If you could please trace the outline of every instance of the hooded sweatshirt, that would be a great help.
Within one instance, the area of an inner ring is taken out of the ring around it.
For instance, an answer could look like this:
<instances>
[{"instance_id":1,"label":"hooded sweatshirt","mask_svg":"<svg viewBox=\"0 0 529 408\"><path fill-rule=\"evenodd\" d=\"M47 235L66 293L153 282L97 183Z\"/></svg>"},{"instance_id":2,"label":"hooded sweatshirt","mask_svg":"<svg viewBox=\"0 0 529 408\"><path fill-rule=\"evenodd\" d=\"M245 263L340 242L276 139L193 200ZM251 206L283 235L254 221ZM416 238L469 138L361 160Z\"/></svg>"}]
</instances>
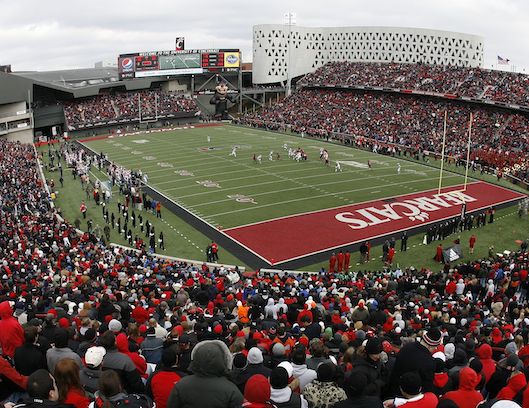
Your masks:
<instances>
[{"instance_id":1,"label":"hooded sweatshirt","mask_svg":"<svg viewBox=\"0 0 529 408\"><path fill-rule=\"evenodd\" d=\"M277 307L275 304L274 299L270 298L269 298L266 305L264 310L265 314L265 317L271 314L273 319L277 320Z\"/></svg>"},{"instance_id":2,"label":"hooded sweatshirt","mask_svg":"<svg viewBox=\"0 0 529 408\"><path fill-rule=\"evenodd\" d=\"M303 392L305 386L317 378L317 372L311 369L308 369L306 364L299 365L297 364L292 364L293 370L293 377L299 379L299 383L300 391Z\"/></svg>"},{"instance_id":3,"label":"hooded sweatshirt","mask_svg":"<svg viewBox=\"0 0 529 408\"><path fill-rule=\"evenodd\" d=\"M12 358L14 357L15 349L24 343L24 331L18 320L13 317L13 310L8 300L0 303L0 345L2 348L3 354Z\"/></svg>"},{"instance_id":4,"label":"hooded sweatshirt","mask_svg":"<svg viewBox=\"0 0 529 408\"><path fill-rule=\"evenodd\" d=\"M167 406L172 407L202 408L204 407L213 408L236 407L242 405L243 397L236 385L226 378L232 365L232 356L225 343L218 340L205 340L195 346L191 354L191 363L189 368L194 374L182 378L174 387L170 394Z\"/></svg>"},{"instance_id":5,"label":"hooded sweatshirt","mask_svg":"<svg viewBox=\"0 0 529 408\"><path fill-rule=\"evenodd\" d=\"M483 366L482 372L485 377L485 382L488 382L496 369L496 362L492 358L492 350L491 346L487 344L483 344L477 349L476 353L480 359Z\"/></svg>"},{"instance_id":6,"label":"hooded sweatshirt","mask_svg":"<svg viewBox=\"0 0 529 408\"><path fill-rule=\"evenodd\" d=\"M137 353L129 351L129 343L127 337L124 333L120 333L116 338L116 346L119 352L123 353L130 357L140 375L144 378L147 378L147 373L146 375L147 367L147 363L145 359Z\"/></svg>"},{"instance_id":7,"label":"hooded sweatshirt","mask_svg":"<svg viewBox=\"0 0 529 408\"><path fill-rule=\"evenodd\" d=\"M476 372L472 369L468 367L463 367L459 373L459 390L446 393L442 398L451 400L457 404L459 408L475 408L483 399L481 393L474 389L479 382L479 378Z\"/></svg>"},{"instance_id":8,"label":"hooded sweatshirt","mask_svg":"<svg viewBox=\"0 0 529 408\"><path fill-rule=\"evenodd\" d=\"M508 381L507 385L501 389L495 399L502 400L513 400L516 395L526 386L527 382L524 373L518 372L511 377Z\"/></svg>"}]
</instances>

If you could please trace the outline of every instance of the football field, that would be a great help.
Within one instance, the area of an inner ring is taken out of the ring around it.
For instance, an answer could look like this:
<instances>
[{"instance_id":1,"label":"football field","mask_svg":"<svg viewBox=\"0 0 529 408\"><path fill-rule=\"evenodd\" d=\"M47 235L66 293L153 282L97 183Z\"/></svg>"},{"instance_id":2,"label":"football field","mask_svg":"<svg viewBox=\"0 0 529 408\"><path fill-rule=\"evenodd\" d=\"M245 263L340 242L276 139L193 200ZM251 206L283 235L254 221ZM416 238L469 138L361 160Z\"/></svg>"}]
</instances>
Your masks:
<instances>
[{"instance_id":1,"label":"football field","mask_svg":"<svg viewBox=\"0 0 529 408\"><path fill-rule=\"evenodd\" d=\"M177 129L173 131L144 133L82 142L94 151L103 152L113 161L129 169L140 170L148 175L148 184L198 217L216 228L271 264L279 263L335 248L340 248L359 241L455 216L461 209L457 197L438 205L441 210L434 214L423 212L417 217L399 215L391 207L390 198L402 196L403 200L423 199L421 193L436 194L439 181L439 169L418 163L317 140L247 128L224 125ZM516 195L508 190L486 190L494 187L486 183L472 183L472 188L476 196L472 210L516 199ZM372 213L369 233L360 233L351 220L354 210L370 215L358 207L367 202L373 209L379 204L377 223ZM443 177L443 191L460 190L465 178L461 175L444 171ZM302 148L309 158L305 161L297 161L288 157L288 149ZM321 148L327 149L331 161L329 166L319 159ZM330 214L330 219L335 223L314 219L321 215ZM381 228L381 224L394 225L388 229ZM340 162L341 172L336 169L336 161ZM255 161L253 156L261 156L261 162ZM433 196L427 200L440 199Z\"/></svg>"}]
</instances>

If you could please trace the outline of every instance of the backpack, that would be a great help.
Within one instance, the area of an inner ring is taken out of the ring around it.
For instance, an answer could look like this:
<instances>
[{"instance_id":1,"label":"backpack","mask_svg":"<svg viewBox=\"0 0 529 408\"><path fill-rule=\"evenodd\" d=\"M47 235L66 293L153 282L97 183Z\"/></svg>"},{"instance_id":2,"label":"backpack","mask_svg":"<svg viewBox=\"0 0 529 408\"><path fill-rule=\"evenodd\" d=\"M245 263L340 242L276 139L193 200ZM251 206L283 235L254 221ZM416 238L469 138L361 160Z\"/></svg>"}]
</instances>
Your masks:
<instances>
[{"instance_id":1,"label":"backpack","mask_svg":"<svg viewBox=\"0 0 529 408\"><path fill-rule=\"evenodd\" d=\"M141 394L128 394L125 398L115 401L108 401L113 408L153 408L154 405L152 401L148 396ZM97 396L94 401L94 408L102 408L105 402L101 396Z\"/></svg>"}]
</instances>

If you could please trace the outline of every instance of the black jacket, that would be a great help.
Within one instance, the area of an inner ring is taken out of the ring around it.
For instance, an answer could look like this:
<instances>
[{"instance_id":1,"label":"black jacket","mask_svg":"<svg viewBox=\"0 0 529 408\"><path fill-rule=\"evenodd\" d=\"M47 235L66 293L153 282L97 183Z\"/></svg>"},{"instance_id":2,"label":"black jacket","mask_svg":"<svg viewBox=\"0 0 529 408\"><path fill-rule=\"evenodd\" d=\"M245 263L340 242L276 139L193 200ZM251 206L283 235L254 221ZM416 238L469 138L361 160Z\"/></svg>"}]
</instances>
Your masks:
<instances>
[{"instance_id":1,"label":"black jacket","mask_svg":"<svg viewBox=\"0 0 529 408\"><path fill-rule=\"evenodd\" d=\"M398 354L397 354L390 382L391 386L391 394L396 395L398 392L398 385L400 377L405 373L412 372L416 372L421 376L422 382L422 392L431 392L433 389L433 382L436 365L434 359L427 348L418 342L414 342L404 345Z\"/></svg>"},{"instance_id":2,"label":"black jacket","mask_svg":"<svg viewBox=\"0 0 529 408\"><path fill-rule=\"evenodd\" d=\"M47 365L46 356L38 346L33 344L28 344L26 343L19 347L15 350L14 359L15 368L20 374L28 376L38 369L47 369Z\"/></svg>"},{"instance_id":3,"label":"black jacket","mask_svg":"<svg viewBox=\"0 0 529 408\"><path fill-rule=\"evenodd\" d=\"M133 362L128 356L117 351L117 349L111 349L107 351L103 360L103 370L111 369L115 371L120 377L124 388L127 393L136 393L140 394L145 392L145 387L139 374Z\"/></svg>"}]
</instances>

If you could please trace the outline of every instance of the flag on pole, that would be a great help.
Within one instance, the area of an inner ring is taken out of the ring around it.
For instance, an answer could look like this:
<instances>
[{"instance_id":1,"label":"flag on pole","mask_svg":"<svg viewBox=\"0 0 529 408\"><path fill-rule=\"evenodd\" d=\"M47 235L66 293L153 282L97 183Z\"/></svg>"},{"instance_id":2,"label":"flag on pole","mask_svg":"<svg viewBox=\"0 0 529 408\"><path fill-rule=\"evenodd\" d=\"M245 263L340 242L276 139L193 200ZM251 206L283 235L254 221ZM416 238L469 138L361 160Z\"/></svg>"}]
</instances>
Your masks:
<instances>
[{"instance_id":1,"label":"flag on pole","mask_svg":"<svg viewBox=\"0 0 529 408\"><path fill-rule=\"evenodd\" d=\"M504 65L508 65L510 61L509 59L503 58L502 57L498 55L497 57L498 63L499 64Z\"/></svg>"}]
</instances>

